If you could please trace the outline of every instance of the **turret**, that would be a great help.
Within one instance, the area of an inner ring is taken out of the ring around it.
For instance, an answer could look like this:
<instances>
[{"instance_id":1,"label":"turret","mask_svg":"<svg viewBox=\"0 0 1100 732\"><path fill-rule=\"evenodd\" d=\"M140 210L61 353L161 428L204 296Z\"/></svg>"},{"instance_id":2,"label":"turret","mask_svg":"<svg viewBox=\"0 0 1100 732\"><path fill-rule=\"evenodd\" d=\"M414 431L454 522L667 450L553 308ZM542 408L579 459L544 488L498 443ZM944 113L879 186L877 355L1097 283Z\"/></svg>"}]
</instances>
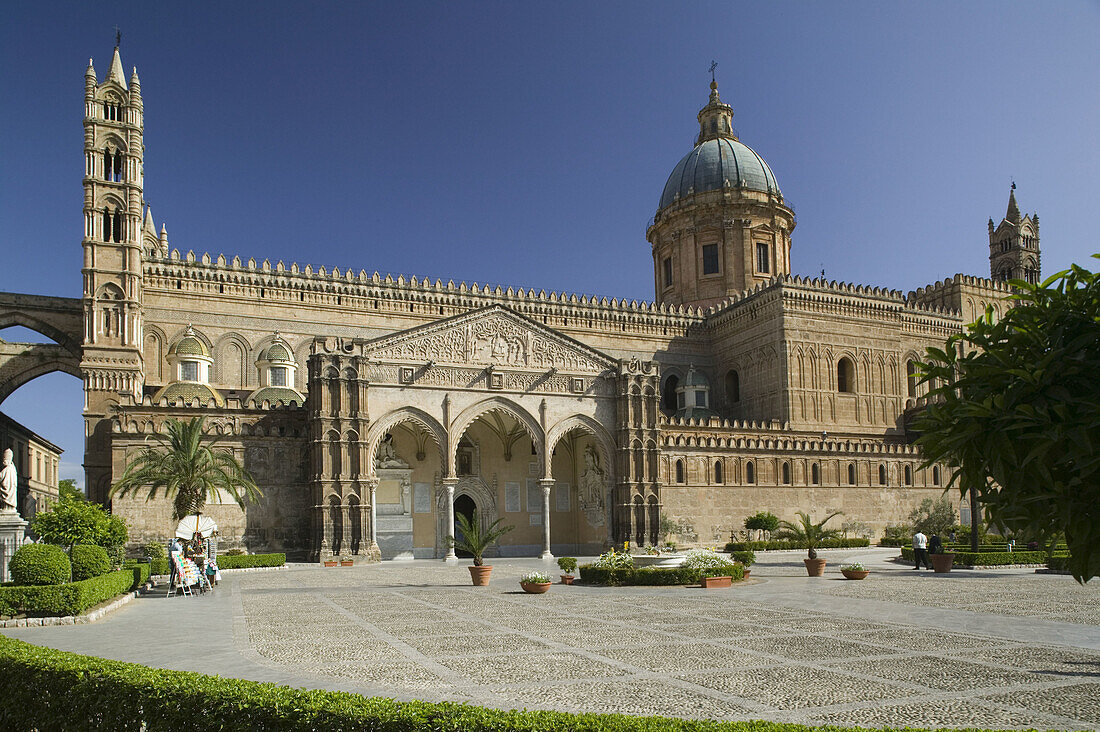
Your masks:
<instances>
[{"instance_id":1,"label":"turret","mask_svg":"<svg viewBox=\"0 0 1100 732\"><path fill-rule=\"evenodd\" d=\"M1037 284L1041 278L1041 263L1038 218L1037 214L1022 217L1015 195L1016 184L1012 182L1005 218L994 228L993 219L989 219L990 275L994 281L1005 282L1011 279L1018 279Z\"/></svg>"}]
</instances>

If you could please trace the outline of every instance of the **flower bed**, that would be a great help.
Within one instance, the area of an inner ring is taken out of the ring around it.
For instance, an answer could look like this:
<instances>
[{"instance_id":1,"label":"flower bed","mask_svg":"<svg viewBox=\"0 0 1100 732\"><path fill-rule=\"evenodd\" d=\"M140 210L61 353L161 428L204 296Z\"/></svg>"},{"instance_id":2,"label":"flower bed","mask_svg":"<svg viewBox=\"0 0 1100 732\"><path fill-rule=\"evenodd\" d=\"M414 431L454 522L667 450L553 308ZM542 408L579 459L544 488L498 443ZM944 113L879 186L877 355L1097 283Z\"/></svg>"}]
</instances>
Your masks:
<instances>
[{"instance_id":1,"label":"flower bed","mask_svg":"<svg viewBox=\"0 0 1100 732\"><path fill-rule=\"evenodd\" d=\"M766 541L730 542L725 545L725 552L745 551L786 550L807 549L805 541L781 540ZM825 539L816 543L816 549L843 548L855 548L866 547L870 545L870 540L865 538L842 538L838 539Z\"/></svg>"},{"instance_id":2,"label":"flower bed","mask_svg":"<svg viewBox=\"0 0 1100 732\"><path fill-rule=\"evenodd\" d=\"M82 581L40 586L0 586L0 614L12 616L23 612L35 614L63 616L75 616L100 603L130 591L142 585L149 577L147 564L139 564Z\"/></svg>"}]
</instances>

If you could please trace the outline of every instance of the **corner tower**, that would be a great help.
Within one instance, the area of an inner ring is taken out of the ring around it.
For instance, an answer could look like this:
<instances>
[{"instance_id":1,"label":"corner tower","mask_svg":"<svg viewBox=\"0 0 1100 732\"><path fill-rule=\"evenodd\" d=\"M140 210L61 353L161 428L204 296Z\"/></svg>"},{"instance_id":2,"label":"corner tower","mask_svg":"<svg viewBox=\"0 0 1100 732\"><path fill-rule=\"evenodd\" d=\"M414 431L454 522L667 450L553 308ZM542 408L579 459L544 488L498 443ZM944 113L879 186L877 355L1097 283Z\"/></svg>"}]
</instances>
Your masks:
<instances>
[{"instance_id":1,"label":"corner tower","mask_svg":"<svg viewBox=\"0 0 1100 732\"><path fill-rule=\"evenodd\" d=\"M654 262L655 298L658 303L708 306L790 271L791 233L795 225L794 213L786 204L767 162L737 138L732 126L733 108L720 100L716 82L712 81L709 103L697 114L700 129L695 148L677 163L664 188L654 219L647 231Z\"/></svg>"},{"instance_id":2,"label":"corner tower","mask_svg":"<svg viewBox=\"0 0 1100 732\"><path fill-rule=\"evenodd\" d=\"M84 148L85 162L84 189L83 281L84 339L81 369L84 375L86 439L85 454L86 485L91 498L104 502L111 472L108 411L122 398L140 398L143 386L141 299L142 295L143 187L143 106L136 67L127 85L117 45L106 78L100 83L91 59L85 73Z\"/></svg>"},{"instance_id":3,"label":"corner tower","mask_svg":"<svg viewBox=\"0 0 1100 732\"><path fill-rule=\"evenodd\" d=\"M991 217L988 223L990 251L990 274L992 281L1005 282L1011 279L1020 279L1032 283L1039 283L1041 276L1041 267L1039 229L1039 220L1037 214L1022 217L1014 193L1016 186L1013 181L1011 188L1006 216L996 228Z\"/></svg>"}]
</instances>

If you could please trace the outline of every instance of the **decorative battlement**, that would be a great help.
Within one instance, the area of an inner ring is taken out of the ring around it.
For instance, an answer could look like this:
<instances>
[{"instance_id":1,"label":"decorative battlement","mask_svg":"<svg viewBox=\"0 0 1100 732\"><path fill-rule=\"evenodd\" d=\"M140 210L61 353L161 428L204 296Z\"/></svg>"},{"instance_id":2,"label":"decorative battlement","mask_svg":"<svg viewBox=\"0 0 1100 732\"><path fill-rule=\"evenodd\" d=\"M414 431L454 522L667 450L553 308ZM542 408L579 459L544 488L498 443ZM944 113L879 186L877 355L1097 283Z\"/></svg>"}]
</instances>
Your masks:
<instances>
[{"instance_id":1,"label":"decorative battlement","mask_svg":"<svg viewBox=\"0 0 1100 732\"><path fill-rule=\"evenodd\" d=\"M914 303L918 300L941 297L959 286L963 285L981 288L1007 296L1013 293L1012 287L1007 282L999 282L986 278L956 273L953 278L947 278L942 281L933 283L909 293L906 299L907 303Z\"/></svg>"}]
</instances>

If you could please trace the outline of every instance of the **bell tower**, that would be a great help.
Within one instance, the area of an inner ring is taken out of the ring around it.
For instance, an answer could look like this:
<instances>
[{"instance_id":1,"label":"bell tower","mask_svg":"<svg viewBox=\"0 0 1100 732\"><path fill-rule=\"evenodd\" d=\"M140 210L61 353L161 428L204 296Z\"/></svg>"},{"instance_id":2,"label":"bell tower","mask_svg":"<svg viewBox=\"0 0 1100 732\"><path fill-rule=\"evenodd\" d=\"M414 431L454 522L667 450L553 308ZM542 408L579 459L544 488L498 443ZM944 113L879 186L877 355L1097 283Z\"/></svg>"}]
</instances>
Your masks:
<instances>
[{"instance_id":1,"label":"bell tower","mask_svg":"<svg viewBox=\"0 0 1100 732\"><path fill-rule=\"evenodd\" d=\"M1039 236L1039 220L1037 214L1022 217L1014 194L1017 185L1013 182L1011 188L1006 216L996 228L992 219L988 223L990 252L990 274L992 281L1005 282L1011 279L1018 279L1037 284L1041 277L1040 241Z\"/></svg>"},{"instance_id":2,"label":"bell tower","mask_svg":"<svg viewBox=\"0 0 1100 732\"><path fill-rule=\"evenodd\" d=\"M100 83L91 59L85 73L84 146L85 165L84 190L83 279L84 339L81 369L84 374L86 439L85 455L86 485L92 500L105 501L110 472L109 409L121 399L140 398L143 389L142 332L143 150L143 106L136 67L127 84L117 44L105 79Z\"/></svg>"}]
</instances>

